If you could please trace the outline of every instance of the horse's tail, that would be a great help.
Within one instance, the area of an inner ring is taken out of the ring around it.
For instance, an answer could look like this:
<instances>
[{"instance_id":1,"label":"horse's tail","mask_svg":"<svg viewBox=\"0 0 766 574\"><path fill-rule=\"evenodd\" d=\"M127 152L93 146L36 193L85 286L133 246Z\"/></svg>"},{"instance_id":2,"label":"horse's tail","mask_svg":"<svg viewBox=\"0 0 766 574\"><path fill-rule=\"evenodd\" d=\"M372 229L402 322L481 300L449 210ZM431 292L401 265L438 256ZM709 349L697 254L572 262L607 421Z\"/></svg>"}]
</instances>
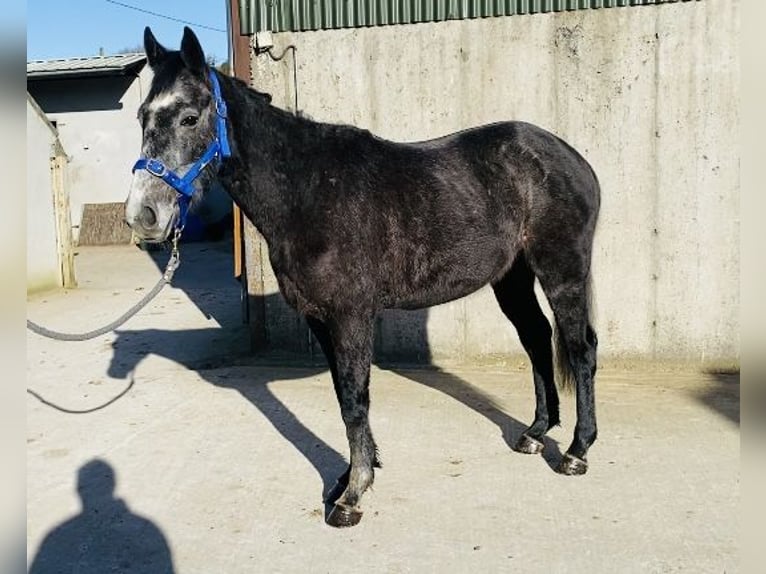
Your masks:
<instances>
[{"instance_id":1,"label":"horse's tail","mask_svg":"<svg viewBox=\"0 0 766 574\"><path fill-rule=\"evenodd\" d=\"M559 330L558 321L554 321L555 362L556 370L556 379L560 388L566 392L572 392L575 388L575 374L569 359L569 355L566 343ZM585 285L586 291L586 341L588 345L597 345L597 339L595 331L592 326L592 311L593 307L592 286L592 277L589 272Z\"/></svg>"},{"instance_id":2,"label":"horse's tail","mask_svg":"<svg viewBox=\"0 0 766 574\"><path fill-rule=\"evenodd\" d=\"M566 343L560 332L558 321L554 320L554 332L556 379L560 388L566 392L571 392L575 387L575 374L570 361ZM589 267L585 283L585 316L586 322L585 343L595 349L598 344L596 333L592 326L593 300L592 275ZM592 227L589 232L591 240L597 223L601 199L601 191L599 179L595 171L588 161L580 156L584 164L588 169L592 179L593 200L595 201ZM590 252L587 259L590 260Z\"/></svg>"}]
</instances>

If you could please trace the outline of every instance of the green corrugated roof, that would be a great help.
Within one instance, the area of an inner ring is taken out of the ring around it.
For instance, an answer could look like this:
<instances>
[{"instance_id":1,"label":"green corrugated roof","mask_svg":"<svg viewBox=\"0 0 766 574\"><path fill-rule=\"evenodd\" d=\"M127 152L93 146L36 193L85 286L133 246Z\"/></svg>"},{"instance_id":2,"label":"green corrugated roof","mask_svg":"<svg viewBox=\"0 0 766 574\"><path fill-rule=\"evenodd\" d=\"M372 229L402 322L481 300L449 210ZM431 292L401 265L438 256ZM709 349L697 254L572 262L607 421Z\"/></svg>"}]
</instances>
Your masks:
<instances>
[{"instance_id":1,"label":"green corrugated roof","mask_svg":"<svg viewBox=\"0 0 766 574\"><path fill-rule=\"evenodd\" d=\"M575 10L633 6L692 1L696 0L239 0L241 33L247 35L262 31L282 32L376 26L475 18L505 16Z\"/></svg>"}]
</instances>

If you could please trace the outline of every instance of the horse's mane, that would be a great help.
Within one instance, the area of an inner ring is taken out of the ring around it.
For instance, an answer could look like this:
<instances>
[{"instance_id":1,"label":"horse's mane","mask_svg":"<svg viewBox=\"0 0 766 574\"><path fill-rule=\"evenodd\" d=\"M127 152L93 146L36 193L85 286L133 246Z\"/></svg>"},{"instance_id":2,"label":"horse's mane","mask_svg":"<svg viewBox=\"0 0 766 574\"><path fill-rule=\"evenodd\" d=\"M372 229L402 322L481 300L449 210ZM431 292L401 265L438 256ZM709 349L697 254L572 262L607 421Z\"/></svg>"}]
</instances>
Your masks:
<instances>
[{"instance_id":1,"label":"horse's mane","mask_svg":"<svg viewBox=\"0 0 766 574\"><path fill-rule=\"evenodd\" d=\"M266 92L259 91L239 78L235 76L227 76L230 80L245 92L250 95L265 100L266 103L270 104L272 101L272 95Z\"/></svg>"}]
</instances>

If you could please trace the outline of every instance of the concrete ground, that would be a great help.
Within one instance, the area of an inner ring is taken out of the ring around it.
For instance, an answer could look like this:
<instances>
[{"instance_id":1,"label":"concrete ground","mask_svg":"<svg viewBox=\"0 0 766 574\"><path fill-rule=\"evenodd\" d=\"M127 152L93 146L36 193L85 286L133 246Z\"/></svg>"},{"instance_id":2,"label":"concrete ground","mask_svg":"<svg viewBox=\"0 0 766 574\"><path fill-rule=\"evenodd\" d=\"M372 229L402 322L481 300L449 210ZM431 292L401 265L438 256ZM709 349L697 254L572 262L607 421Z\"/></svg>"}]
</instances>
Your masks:
<instances>
[{"instance_id":1,"label":"concrete ground","mask_svg":"<svg viewBox=\"0 0 766 574\"><path fill-rule=\"evenodd\" d=\"M225 243L185 244L175 284L116 333L79 343L50 341L28 332L27 418L28 468L28 563L32 572L162 572L195 573L308 572L661 572L728 573L740 571L739 377L679 371L601 369L596 383L600 438L589 453L590 471L583 477L562 477L552 470L570 440L575 419L573 396L562 396L562 427L552 430L544 457L515 454L510 448L535 410L530 372L523 370L452 368L427 369L373 368L371 421L384 465L363 501L364 519L356 528L337 530L324 525L322 495L344 468L348 448L328 372L320 367L287 365L268 358L247 357L247 330L241 319L238 284L232 277L230 247ZM28 318L54 329L81 332L113 320L156 282L167 254L128 247L82 247L76 259L80 288L29 296Z\"/></svg>"}]
</instances>

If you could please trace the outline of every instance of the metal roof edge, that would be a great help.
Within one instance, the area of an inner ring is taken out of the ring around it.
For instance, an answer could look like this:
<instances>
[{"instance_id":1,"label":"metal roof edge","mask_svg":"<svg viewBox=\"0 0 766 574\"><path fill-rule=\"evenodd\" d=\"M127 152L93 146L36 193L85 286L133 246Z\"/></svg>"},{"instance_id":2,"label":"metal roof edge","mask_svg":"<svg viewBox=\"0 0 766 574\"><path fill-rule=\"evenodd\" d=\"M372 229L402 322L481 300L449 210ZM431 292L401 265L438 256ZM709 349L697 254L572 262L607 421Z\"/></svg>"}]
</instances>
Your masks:
<instances>
[{"instance_id":1,"label":"metal roof edge","mask_svg":"<svg viewBox=\"0 0 766 574\"><path fill-rule=\"evenodd\" d=\"M119 61L123 55L103 57L37 60L27 61L27 79L47 79L84 77L115 76L126 75L143 68L147 62L145 54L125 54L125 62ZM109 61L108 65L96 65L101 61ZM66 65L67 61L71 64L76 62L81 65ZM42 69L29 69L37 67ZM92 66L87 63L92 62Z\"/></svg>"}]
</instances>

